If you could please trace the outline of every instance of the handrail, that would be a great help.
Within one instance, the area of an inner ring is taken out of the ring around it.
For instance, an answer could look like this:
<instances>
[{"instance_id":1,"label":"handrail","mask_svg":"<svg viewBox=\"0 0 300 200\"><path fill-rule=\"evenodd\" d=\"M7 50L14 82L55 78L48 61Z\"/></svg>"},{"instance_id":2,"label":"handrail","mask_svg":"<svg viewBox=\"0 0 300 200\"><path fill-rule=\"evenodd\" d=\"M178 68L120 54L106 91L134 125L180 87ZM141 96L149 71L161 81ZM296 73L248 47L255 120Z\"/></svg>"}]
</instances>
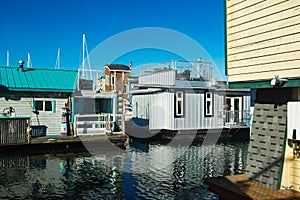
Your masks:
<instances>
[{"instance_id":1,"label":"handrail","mask_svg":"<svg viewBox=\"0 0 300 200\"><path fill-rule=\"evenodd\" d=\"M250 126L250 122L251 118L250 114L250 110L237 111L223 110L221 111L219 111L219 117L220 115L223 119L223 124L226 125L235 125Z\"/></svg>"},{"instance_id":2,"label":"handrail","mask_svg":"<svg viewBox=\"0 0 300 200\"><path fill-rule=\"evenodd\" d=\"M93 114L81 115L77 114L76 116L75 114L75 127L76 135L89 135L87 134L96 135L100 135L107 134L105 133L110 130L112 118L111 120L111 114Z\"/></svg>"}]
</instances>

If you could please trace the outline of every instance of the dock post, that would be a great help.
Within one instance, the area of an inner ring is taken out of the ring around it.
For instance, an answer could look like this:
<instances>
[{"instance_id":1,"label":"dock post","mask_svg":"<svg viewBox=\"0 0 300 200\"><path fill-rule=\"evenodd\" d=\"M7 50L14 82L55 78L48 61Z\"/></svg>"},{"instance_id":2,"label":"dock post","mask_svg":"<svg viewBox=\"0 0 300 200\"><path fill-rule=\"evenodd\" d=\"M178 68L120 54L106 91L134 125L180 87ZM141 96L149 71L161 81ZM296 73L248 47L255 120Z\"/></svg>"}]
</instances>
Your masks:
<instances>
[{"instance_id":1,"label":"dock post","mask_svg":"<svg viewBox=\"0 0 300 200\"><path fill-rule=\"evenodd\" d=\"M31 142L31 134L30 121L30 117L27 121L27 134L26 132L27 139L27 143L30 144Z\"/></svg>"},{"instance_id":2,"label":"dock post","mask_svg":"<svg viewBox=\"0 0 300 200\"><path fill-rule=\"evenodd\" d=\"M116 119L117 105L117 92L114 94L116 94L113 98L113 117L112 128L112 132L114 132L116 128Z\"/></svg>"}]
</instances>

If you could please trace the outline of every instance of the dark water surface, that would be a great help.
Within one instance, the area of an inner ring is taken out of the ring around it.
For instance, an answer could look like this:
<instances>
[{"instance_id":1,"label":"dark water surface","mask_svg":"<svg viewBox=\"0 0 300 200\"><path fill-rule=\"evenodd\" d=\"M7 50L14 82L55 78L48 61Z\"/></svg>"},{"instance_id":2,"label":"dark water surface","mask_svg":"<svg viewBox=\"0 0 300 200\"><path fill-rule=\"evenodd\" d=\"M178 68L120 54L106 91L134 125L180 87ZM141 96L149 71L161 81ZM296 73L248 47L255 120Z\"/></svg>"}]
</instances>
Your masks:
<instances>
[{"instance_id":1,"label":"dark water surface","mask_svg":"<svg viewBox=\"0 0 300 200\"><path fill-rule=\"evenodd\" d=\"M187 149L179 147L171 147L165 144L157 143L145 143L137 141L130 144L130 150L117 153L104 152L98 155L91 155L87 153L31 156L27 155L17 156L2 156L0 159L0 198L3 199L217 199L217 196L209 192L202 182L202 178L238 174L244 172L248 146L248 143L242 143L220 144L209 146L204 146L200 144L196 144L192 145Z\"/></svg>"}]
</instances>

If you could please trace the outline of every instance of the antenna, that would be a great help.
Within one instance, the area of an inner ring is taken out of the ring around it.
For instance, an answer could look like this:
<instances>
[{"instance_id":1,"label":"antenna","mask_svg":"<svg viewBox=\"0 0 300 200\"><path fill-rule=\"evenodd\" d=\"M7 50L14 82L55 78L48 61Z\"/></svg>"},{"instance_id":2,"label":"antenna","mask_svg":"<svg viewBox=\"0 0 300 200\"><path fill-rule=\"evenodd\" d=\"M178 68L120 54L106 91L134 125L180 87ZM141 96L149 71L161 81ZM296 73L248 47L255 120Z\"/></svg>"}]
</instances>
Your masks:
<instances>
[{"instance_id":1,"label":"antenna","mask_svg":"<svg viewBox=\"0 0 300 200\"><path fill-rule=\"evenodd\" d=\"M28 52L27 66L28 68L32 68L32 61L31 63L30 53Z\"/></svg>"},{"instance_id":2,"label":"antenna","mask_svg":"<svg viewBox=\"0 0 300 200\"><path fill-rule=\"evenodd\" d=\"M7 51L7 66L9 66L9 51Z\"/></svg>"},{"instance_id":3,"label":"antenna","mask_svg":"<svg viewBox=\"0 0 300 200\"><path fill-rule=\"evenodd\" d=\"M58 48L58 50L56 62L55 69L60 69L60 48Z\"/></svg>"}]
</instances>

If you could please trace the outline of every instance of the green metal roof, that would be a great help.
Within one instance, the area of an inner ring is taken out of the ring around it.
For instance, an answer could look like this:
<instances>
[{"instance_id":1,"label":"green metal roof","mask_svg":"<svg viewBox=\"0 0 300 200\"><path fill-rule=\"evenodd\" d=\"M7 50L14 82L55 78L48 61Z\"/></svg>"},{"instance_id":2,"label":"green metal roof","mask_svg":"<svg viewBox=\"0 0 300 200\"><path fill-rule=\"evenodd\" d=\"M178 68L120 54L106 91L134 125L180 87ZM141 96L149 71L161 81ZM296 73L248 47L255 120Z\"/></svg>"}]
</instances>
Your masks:
<instances>
[{"instance_id":1,"label":"green metal roof","mask_svg":"<svg viewBox=\"0 0 300 200\"><path fill-rule=\"evenodd\" d=\"M23 70L19 67L0 67L0 90L17 91L42 92L74 92L76 89L78 72L74 70L49 69L33 68L24 68Z\"/></svg>"}]
</instances>

